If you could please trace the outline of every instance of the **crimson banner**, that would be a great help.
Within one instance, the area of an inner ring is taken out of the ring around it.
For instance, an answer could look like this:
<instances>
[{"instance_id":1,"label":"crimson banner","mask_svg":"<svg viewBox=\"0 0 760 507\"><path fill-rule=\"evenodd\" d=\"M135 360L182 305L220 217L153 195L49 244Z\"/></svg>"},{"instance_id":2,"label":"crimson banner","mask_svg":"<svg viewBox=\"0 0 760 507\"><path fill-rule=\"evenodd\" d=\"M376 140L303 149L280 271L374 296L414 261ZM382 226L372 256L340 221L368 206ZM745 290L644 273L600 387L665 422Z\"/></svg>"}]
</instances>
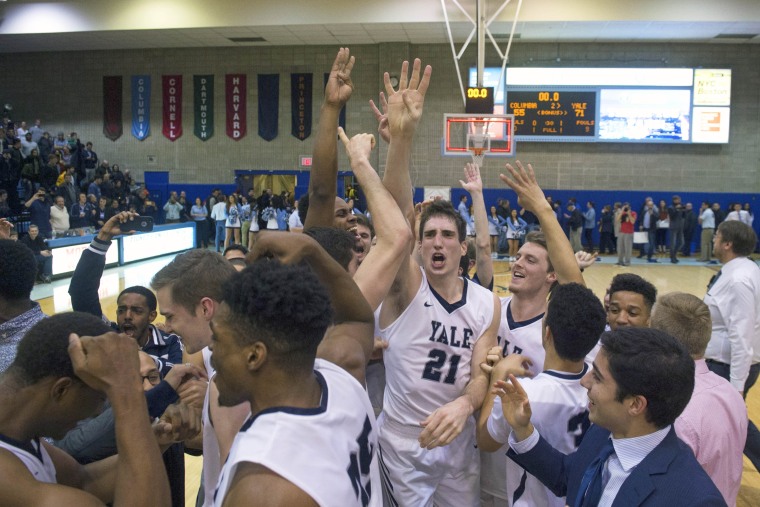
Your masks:
<instances>
[{"instance_id":1,"label":"crimson banner","mask_svg":"<svg viewBox=\"0 0 760 507\"><path fill-rule=\"evenodd\" d=\"M234 140L240 140L246 135L247 131L246 110L247 112L247 76L244 74L226 74L225 79L226 126L226 134Z\"/></svg>"},{"instance_id":2,"label":"crimson banner","mask_svg":"<svg viewBox=\"0 0 760 507\"><path fill-rule=\"evenodd\" d=\"M122 94L122 76L103 76L103 132L105 137L113 141L119 138L123 134L122 115L122 109L123 105Z\"/></svg>"},{"instance_id":3,"label":"crimson banner","mask_svg":"<svg viewBox=\"0 0 760 507\"><path fill-rule=\"evenodd\" d=\"M162 131L164 136L173 142L182 135L182 75L162 75L162 82L163 112L163 126Z\"/></svg>"}]
</instances>

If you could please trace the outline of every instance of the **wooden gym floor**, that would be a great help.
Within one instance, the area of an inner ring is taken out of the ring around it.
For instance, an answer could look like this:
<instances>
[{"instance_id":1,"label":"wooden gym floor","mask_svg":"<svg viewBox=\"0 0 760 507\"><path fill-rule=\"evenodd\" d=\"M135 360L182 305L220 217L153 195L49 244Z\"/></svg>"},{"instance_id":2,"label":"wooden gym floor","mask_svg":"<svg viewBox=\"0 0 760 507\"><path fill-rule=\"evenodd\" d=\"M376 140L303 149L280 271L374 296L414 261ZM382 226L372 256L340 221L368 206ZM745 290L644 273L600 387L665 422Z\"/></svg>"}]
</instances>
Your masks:
<instances>
[{"instance_id":1,"label":"wooden gym floor","mask_svg":"<svg viewBox=\"0 0 760 507\"><path fill-rule=\"evenodd\" d=\"M616 259L609 256L585 271L584 275L588 285L601 299L613 275L623 272L637 273L655 284L660 294L676 291L688 292L702 298L709 280L718 270L720 266L699 264L685 259L678 265L673 265L661 258L660 264L633 263L630 267L615 266ZM172 258L168 257L120 268L107 269L103 278L110 277L111 287L101 287L101 300L105 314L115 318L116 296L125 286L125 278L129 281L129 285L140 284L147 286L152 275ZM68 280L59 280L50 285L38 285L32 294L33 298L39 301L46 314L70 310L67 291ZM743 478L737 505L741 507L760 506L760 475L745 457ZM186 506L193 507L200 479L202 458L186 456ZM504 261L494 261L495 289L500 296L508 295L507 288L509 281L509 264ZM750 394L747 401L750 418L760 424L760 388L756 387Z\"/></svg>"}]
</instances>

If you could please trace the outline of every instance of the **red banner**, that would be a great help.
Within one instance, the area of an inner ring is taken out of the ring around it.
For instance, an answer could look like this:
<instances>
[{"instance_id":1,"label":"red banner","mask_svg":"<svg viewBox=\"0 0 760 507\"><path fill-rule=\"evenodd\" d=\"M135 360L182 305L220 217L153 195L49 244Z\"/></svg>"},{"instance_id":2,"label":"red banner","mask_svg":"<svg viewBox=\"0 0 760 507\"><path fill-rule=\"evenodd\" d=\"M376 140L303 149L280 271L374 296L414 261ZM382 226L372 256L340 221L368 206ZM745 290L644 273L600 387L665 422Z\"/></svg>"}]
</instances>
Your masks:
<instances>
[{"instance_id":1,"label":"red banner","mask_svg":"<svg viewBox=\"0 0 760 507\"><path fill-rule=\"evenodd\" d=\"M164 136L173 142L182 135L182 75L162 75L162 82L163 112L163 124L162 131Z\"/></svg>"},{"instance_id":2,"label":"red banner","mask_svg":"<svg viewBox=\"0 0 760 507\"><path fill-rule=\"evenodd\" d=\"M113 141L119 138L123 134L122 117L122 107L123 103L122 94L122 76L103 76L103 132L105 137Z\"/></svg>"},{"instance_id":3,"label":"red banner","mask_svg":"<svg viewBox=\"0 0 760 507\"><path fill-rule=\"evenodd\" d=\"M244 74L227 74L225 81L226 123L226 132L228 136L234 140L240 140L247 134L247 123L246 119L247 105L247 76Z\"/></svg>"}]
</instances>

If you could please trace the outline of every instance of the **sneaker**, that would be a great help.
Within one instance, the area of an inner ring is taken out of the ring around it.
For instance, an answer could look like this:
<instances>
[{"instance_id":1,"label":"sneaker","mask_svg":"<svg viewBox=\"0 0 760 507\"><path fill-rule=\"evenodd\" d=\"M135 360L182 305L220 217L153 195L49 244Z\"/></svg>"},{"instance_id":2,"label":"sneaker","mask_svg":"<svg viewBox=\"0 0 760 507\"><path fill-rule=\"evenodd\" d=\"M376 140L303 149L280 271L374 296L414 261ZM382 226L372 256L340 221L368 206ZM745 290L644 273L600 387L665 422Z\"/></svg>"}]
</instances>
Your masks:
<instances>
[{"instance_id":1,"label":"sneaker","mask_svg":"<svg viewBox=\"0 0 760 507\"><path fill-rule=\"evenodd\" d=\"M52 282L52 279L50 275L46 275L45 277L44 275L42 279L43 283L48 284Z\"/></svg>"},{"instance_id":2,"label":"sneaker","mask_svg":"<svg viewBox=\"0 0 760 507\"><path fill-rule=\"evenodd\" d=\"M655 259L648 259L648 262L651 263L657 263L659 262Z\"/></svg>"},{"instance_id":3,"label":"sneaker","mask_svg":"<svg viewBox=\"0 0 760 507\"><path fill-rule=\"evenodd\" d=\"M671 259L671 263L675 264L679 263L679 260L677 259Z\"/></svg>"}]
</instances>

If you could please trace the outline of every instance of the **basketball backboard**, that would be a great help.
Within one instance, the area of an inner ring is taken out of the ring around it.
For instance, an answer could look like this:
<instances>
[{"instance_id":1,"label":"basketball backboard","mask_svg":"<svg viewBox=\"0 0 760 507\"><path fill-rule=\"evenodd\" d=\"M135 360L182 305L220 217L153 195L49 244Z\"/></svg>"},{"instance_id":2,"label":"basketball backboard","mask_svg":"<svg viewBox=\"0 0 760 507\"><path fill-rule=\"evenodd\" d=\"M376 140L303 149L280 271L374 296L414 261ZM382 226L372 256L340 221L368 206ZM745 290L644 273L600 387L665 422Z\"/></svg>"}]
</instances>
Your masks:
<instances>
[{"instance_id":1,"label":"basketball backboard","mask_svg":"<svg viewBox=\"0 0 760 507\"><path fill-rule=\"evenodd\" d=\"M500 114L482 115L445 113L444 118L444 136L442 144L442 155L447 156L471 156L474 162L481 166L484 157L507 157L514 156L515 148L513 131L514 127L514 116Z\"/></svg>"}]
</instances>

